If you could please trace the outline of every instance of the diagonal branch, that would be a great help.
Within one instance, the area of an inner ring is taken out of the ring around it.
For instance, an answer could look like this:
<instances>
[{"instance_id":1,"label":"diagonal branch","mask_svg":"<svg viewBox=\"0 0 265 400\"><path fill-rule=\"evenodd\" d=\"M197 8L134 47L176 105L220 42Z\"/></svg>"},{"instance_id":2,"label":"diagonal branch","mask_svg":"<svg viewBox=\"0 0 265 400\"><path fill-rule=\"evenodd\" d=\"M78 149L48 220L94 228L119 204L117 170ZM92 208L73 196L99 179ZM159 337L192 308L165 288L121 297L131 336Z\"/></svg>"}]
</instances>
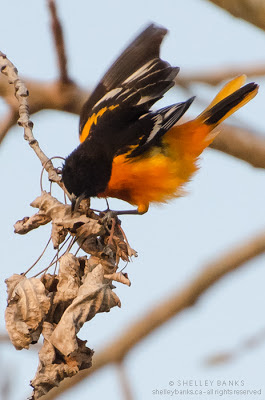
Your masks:
<instances>
[{"instance_id":1,"label":"diagonal branch","mask_svg":"<svg viewBox=\"0 0 265 400\"><path fill-rule=\"evenodd\" d=\"M261 29L265 30L265 4L263 0L208 0L221 8L225 9L227 11L235 17L243 19L248 22L260 28Z\"/></svg>"},{"instance_id":2,"label":"diagonal branch","mask_svg":"<svg viewBox=\"0 0 265 400\"><path fill-rule=\"evenodd\" d=\"M237 158L247 162L254 167L259 168L265 168L265 137L261 135L256 134L252 131L245 128L235 126L228 124L222 124L220 129L220 134L216 137L214 141L210 146L212 148L223 152Z\"/></svg>"},{"instance_id":3,"label":"diagonal branch","mask_svg":"<svg viewBox=\"0 0 265 400\"><path fill-rule=\"evenodd\" d=\"M0 68L2 73L7 76L9 83L14 85L15 91L15 96L18 102L18 111L19 117L18 124L24 128L24 138L28 143L42 163L43 168L48 172L49 178L51 180L58 183L63 188L63 184L60 182L60 178L53 166L52 162L50 160L44 153L41 149L37 140L34 138L32 128L33 130L33 124L29 117L29 111L28 100L27 100L29 93L23 81L19 78L17 69L6 56L6 55L0 52Z\"/></svg>"},{"instance_id":4,"label":"diagonal branch","mask_svg":"<svg viewBox=\"0 0 265 400\"><path fill-rule=\"evenodd\" d=\"M250 65L242 66L224 66L220 68L212 69L207 71L197 72L184 73L180 72L177 76L175 80L176 84L181 86L185 88L195 83L205 83L210 85L215 86L226 80L232 79L236 76L244 74L249 78L252 77L265 77L265 66L263 62L259 64Z\"/></svg>"},{"instance_id":5,"label":"diagonal branch","mask_svg":"<svg viewBox=\"0 0 265 400\"><path fill-rule=\"evenodd\" d=\"M119 377L120 386L122 390L124 400L133 400L133 395L132 390L128 376L128 375L126 372L125 366L123 362L119 362L121 363L117 363L117 370Z\"/></svg>"},{"instance_id":6,"label":"diagonal branch","mask_svg":"<svg viewBox=\"0 0 265 400\"><path fill-rule=\"evenodd\" d=\"M75 376L70 380L64 382L59 388L52 391L45 397L45 400L53 400L59 395L81 382L97 370L109 364L121 362L134 347L156 329L160 327L170 319L184 310L196 304L196 303L205 292L221 279L231 272L245 265L245 263L265 252L265 232L262 233L240 245L204 267L196 277L180 291L178 291L172 296L165 300L127 328L121 335L95 355L92 368Z\"/></svg>"},{"instance_id":7,"label":"diagonal branch","mask_svg":"<svg viewBox=\"0 0 265 400\"><path fill-rule=\"evenodd\" d=\"M264 343L265 337L265 329L264 327L255 334L250 337L249 337L239 344L233 349L232 350L218 353L212 355L207 358L204 363L207 366L216 366L233 361L238 357L243 355L244 353L257 347Z\"/></svg>"},{"instance_id":8,"label":"diagonal branch","mask_svg":"<svg viewBox=\"0 0 265 400\"><path fill-rule=\"evenodd\" d=\"M59 19L55 2L55 0L48 0L48 4L50 12L51 18L51 24L53 35L56 51L60 74L60 79L61 83L69 83L70 81L68 74L67 67L67 59L66 55L64 39L62 26Z\"/></svg>"},{"instance_id":9,"label":"diagonal branch","mask_svg":"<svg viewBox=\"0 0 265 400\"><path fill-rule=\"evenodd\" d=\"M47 109L71 112L75 114L79 114L82 106L89 95L89 92L80 88L72 82L62 86L56 82L46 83L44 82L25 79L25 83L30 93L28 100L31 114ZM264 136L242 127L238 127L223 123L219 129L221 133L216 138L211 147L249 163L254 167L265 168L265 141ZM18 105L12 89L0 76L0 94L14 112L18 113ZM9 126L16 123L14 120L7 121L7 116L0 126L0 144L6 133L1 134Z\"/></svg>"}]
</instances>

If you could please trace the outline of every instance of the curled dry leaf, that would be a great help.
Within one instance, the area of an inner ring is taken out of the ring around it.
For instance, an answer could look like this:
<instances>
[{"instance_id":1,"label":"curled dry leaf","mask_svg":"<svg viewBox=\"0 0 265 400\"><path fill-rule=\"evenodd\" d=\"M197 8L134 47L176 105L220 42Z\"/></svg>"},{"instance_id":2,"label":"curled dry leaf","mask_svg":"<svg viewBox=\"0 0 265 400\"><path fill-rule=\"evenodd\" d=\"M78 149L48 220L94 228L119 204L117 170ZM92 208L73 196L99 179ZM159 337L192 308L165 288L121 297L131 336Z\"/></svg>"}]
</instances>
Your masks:
<instances>
[{"instance_id":1,"label":"curled dry leaf","mask_svg":"<svg viewBox=\"0 0 265 400\"><path fill-rule=\"evenodd\" d=\"M117 271L119 259L129 261L132 252L124 233L119 227L120 221L114 216L109 220L88 210L86 204L76 212L72 213L71 206L63 204L46 192L42 192L40 196L33 201L31 205L39 209L37 214L16 223L15 228L16 233L25 233L47 222L52 221L52 229L51 238L55 248L60 248L68 233L74 237L81 248L90 255L89 259L85 256L78 258L67 252L59 258L59 270L58 275L44 274L40 279L34 278L27 279L20 275L15 275L7 280L9 301L6 313L6 322L10 337L15 347L19 349L28 348L29 344L37 341L42 332L44 339L43 346L39 354L39 365L36 375L31 383L33 390L32 400L38 399L59 383L66 377L71 377L80 370L91 366L93 351L86 346L86 342L80 340L76 335L84 323L90 320L99 312L108 312L113 306L120 306L120 301L118 297L113 291L112 281L120 282L129 286L130 282L127 275Z\"/></svg>"},{"instance_id":2,"label":"curled dry leaf","mask_svg":"<svg viewBox=\"0 0 265 400\"><path fill-rule=\"evenodd\" d=\"M71 206L63 204L46 192L42 192L41 196L35 199L31 205L39 210L36 214L30 217L26 217L15 224L15 233L24 234L52 221L52 231L51 236L54 247L61 249L60 245L69 233L75 238L80 246L92 256L88 261L85 257L79 259L70 254L61 257L59 275L44 274L41 278L27 278L22 275L14 275L7 280L8 302L6 313L6 324L11 340L17 349L28 348L30 343L36 342L42 332L44 339L44 343L39 355L39 366L35 377L31 383L34 389L32 399L37 399L48 392L52 387L59 385L60 381L75 374L82 369L90 367L93 351L86 347L86 343L75 336L83 324L95 316L99 312L107 312L116 305L120 306L120 300L112 290L112 279L128 284L129 280L125 275L116 274L119 258L126 260L130 257L130 248L125 236L121 236L117 228L120 223L115 213L102 213L98 215L91 210L89 199L83 200L77 212L72 213ZM18 123L23 125L25 129L25 137L40 159L49 175L49 179L63 186L57 173L51 162L40 149L32 134L32 123L29 119L27 99L28 92L25 86L18 76L15 68L3 54L4 65L2 69L9 79L15 86L16 96L19 101L20 118Z\"/></svg>"},{"instance_id":3,"label":"curled dry leaf","mask_svg":"<svg viewBox=\"0 0 265 400\"><path fill-rule=\"evenodd\" d=\"M128 286L131 286L131 282L128 277L128 275L121 272L117 272L119 273L107 274L106 274L103 276L107 279L113 280L117 282L122 283Z\"/></svg>"},{"instance_id":4,"label":"curled dry leaf","mask_svg":"<svg viewBox=\"0 0 265 400\"><path fill-rule=\"evenodd\" d=\"M54 330L54 325L48 322L44 322L42 334L43 334L44 340L43 346L39 352L39 363L36 375L30 383L34 390L31 399L35 400L41 397L50 391L54 387L58 386L59 384L64 378L73 376L80 370L91 367L93 351L85 346L86 342L78 339L78 349L69 357L62 356L50 342L50 338Z\"/></svg>"},{"instance_id":5,"label":"curled dry leaf","mask_svg":"<svg viewBox=\"0 0 265 400\"><path fill-rule=\"evenodd\" d=\"M51 237L54 249L58 249L60 244L63 243L68 233L67 229L64 228L64 227L54 223L52 223L52 230Z\"/></svg>"},{"instance_id":6,"label":"curled dry leaf","mask_svg":"<svg viewBox=\"0 0 265 400\"><path fill-rule=\"evenodd\" d=\"M82 242L88 237L99 236L104 234L105 230L103 225L99 223L96 219L90 218L85 214L78 211L73 213L70 205L66 205L60 202L44 190L41 195L36 198L31 204L32 207L39 208L39 212L31 217L27 217L15 223L15 233L24 234L40 226L52 221L52 235L51 235L54 248L58 248L59 246L64 240L68 232L75 235Z\"/></svg>"},{"instance_id":7,"label":"curled dry leaf","mask_svg":"<svg viewBox=\"0 0 265 400\"><path fill-rule=\"evenodd\" d=\"M53 305L53 321L57 323L60 319L65 309L70 305L72 301L77 295L81 282L80 269L80 265L78 259L70 253L66 253L66 254L62 256L60 260L60 264L59 273L57 277L58 283L57 282L56 292L54 292Z\"/></svg>"},{"instance_id":8,"label":"curled dry leaf","mask_svg":"<svg viewBox=\"0 0 265 400\"><path fill-rule=\"evenodd\" d=\"M37 229L39 226L44 225L50 222L52 220L47 215L39 213L37 213L30 217L25 217L21 220L18 220L14 225L14 232L20 234L25 234L34 229Z\"/></svg>"},{"instance_id":9,"label":"curled dry leaf","mask_svg":"<svg viewBox=\"0 0 265 400\"><path fill-rule=\"evenodd\" d=\"M39 208L40 212L44 214L48 217L55 223L67 229L75 231L81 225L91 222L94 230L94 234L103 234L102 226L96 221L77 211L73 213L70 205L66 205L60 202L55 198L48 193L43 191L41 195L34 200L31 204L32 207Z\"/></svg>"},{"instance_id":10,"label":"curled dry leaf","mask_svg":"<svg viewBox=\"0 0 265 400\"><path fill-rule=\"evenodd\" d=\"M46 294L44 285L39 279L33 278L28 279L23 276L13 275L12 277L6 280L8 295L8 305L5 314L6 326L11 340L16 349L28 348L30 343L35 343L38 339L41 332L42 323L50 308L50 299Z\"/></svg>"},{"instance_id":11,"label":"curled dry leaf","mask_svg":"<svg viewBox=\"0 0 265 400\"><path fill-rule=\"evenodd\" d=\"M95 237L87 237L86 239L80 238L79 238L77 242L78 244L82 249L82 250L88 254L95 255L95 256L102 252L104 246L102 244L98 238L94 236Z\"/></svg>"},{"instance_id":12,"label":"curled dry leaf","mask_svg":"<svg viewBox=\"0 0 265 400\"><path fill-rule=\"evenodd\" d=\"M118 297L111 289L109 284L103 284L104 276L104 268L100 263L92 272L88 273L78 291L77 296L69 307L65 311L60 321L51 336L51 342L60 352L66 356L72 353L78 349L78 344L76 335L86 321L88 321L94 317L97 312L106 312L116 305L120 306L120 301ZM66 338L65 332L67 332L67 336Z\"/></svg>"},{"instance_id":13,"label":"curled dry leaf","mask_svg":"<svg viewBox=\"0 0 265 400\"><path fill-rule=\"evenodd\" d=\"M42 283L43 283L45 287L48 292L56 292L57 289L58 279L57 275L52 275L48 273L44 273L46 274L42 275L40 279Z\"/></svg>"}]
</instances>

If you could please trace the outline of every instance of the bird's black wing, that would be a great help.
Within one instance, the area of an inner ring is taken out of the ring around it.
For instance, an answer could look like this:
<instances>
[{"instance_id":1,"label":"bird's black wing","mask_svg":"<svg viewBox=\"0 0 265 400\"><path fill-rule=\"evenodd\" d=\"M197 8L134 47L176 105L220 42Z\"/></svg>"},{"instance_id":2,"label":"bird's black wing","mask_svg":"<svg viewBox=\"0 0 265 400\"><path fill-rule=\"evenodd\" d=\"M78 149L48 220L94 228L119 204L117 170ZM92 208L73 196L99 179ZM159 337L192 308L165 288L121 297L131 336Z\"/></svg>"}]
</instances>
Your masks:
<instances>
[{"instance_id":1,"label":"bird's black wing","mask_svg":"<svg viewBox=\"0 0 265 400\"><path fill-rule=\"evenodd\" d=\"M81 132L90 114L93 107L105 94L118 87L131 75L149 61L159 57L160 47L162 41L167 32L165 28L151 24L139 35L128 46L108 70L91 95L83 107L80 117L80 132Z\"/></svg>"}]
</instances>

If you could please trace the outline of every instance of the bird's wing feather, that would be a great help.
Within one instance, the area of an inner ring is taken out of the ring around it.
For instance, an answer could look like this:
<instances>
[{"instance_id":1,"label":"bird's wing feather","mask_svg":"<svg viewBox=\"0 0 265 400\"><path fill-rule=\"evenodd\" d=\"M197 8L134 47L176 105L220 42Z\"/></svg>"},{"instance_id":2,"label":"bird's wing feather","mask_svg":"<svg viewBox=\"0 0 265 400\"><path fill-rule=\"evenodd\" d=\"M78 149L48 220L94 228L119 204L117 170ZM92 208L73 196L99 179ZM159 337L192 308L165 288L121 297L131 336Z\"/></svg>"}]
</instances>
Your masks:
<instances>
[{"instance_id":1,"label":"bird's wing feather","mask_svg":"<svg viewBox=\"0 0 265 400\"><path fill-rule=\"evenodd\" d=\"M150 112L140 117L138 121L132 126L131 130L138 132L137 140L130 146L125 147L121 148L118 154L126 154L126 157L131 159L143 154L147 151L154 146L162 146L161 139L166 132L178 121L190 106L193 101L195 97L193 97L182 103L175 104L161 109L155 112Z\"/></svg>"},{"instance_id":2,"label":"bird's wing feather","mask_svg":"<svg viewBox=\"0 0 265 400\"><path fill-rule=\"evenodd\" d=\"M165 28L151 24L133 40L111 66L101 80L85 104L80 116L80 132L81 132L90 112L92 108L105 94L113 89L120 87L121 84L136 71L152 60L159 57L160 49L160 45L167 32Z\"/></svg>"},{"instance_id":3,"label":"bird's wing feather","mask_svg":"<svg viewBox=\"0 0 265 400\"><path fill-rule=\"evenodd\" d=\"M111 139L114 144L119 145L126 144L126 136L120 139L113 136L121 135L121 131L135 122L142 115L148 112L151 106L164 95L164 93L174 85L174 79L180 68L170 66L170 64L164 61L159 58L159 51L161 42L167 30L152 24L145 29L127 48L109 69L84 106L80 118L80 141L82 142L92 135L100 137L102 134L109 144Z\"/></svg>"}]
</instances>

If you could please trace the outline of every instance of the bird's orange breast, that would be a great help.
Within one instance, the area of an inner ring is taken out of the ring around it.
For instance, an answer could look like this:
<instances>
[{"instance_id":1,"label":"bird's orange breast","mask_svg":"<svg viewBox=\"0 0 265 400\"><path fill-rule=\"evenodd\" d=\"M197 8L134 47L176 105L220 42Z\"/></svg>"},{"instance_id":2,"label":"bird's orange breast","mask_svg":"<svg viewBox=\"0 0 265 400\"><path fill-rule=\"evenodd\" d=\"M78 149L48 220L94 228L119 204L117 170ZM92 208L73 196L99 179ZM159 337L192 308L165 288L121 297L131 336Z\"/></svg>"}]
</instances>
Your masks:
<instances>
[{"instance_id":1,"label":"bird's orange breast","mask_svg":"<svg viewBox=\"0 0 265 400\"><path fill-rule=\"evenodd\" d=\"M198 154L191 149L187 151L186 142L180 134L182 130L178 127L178 132L175 131L173 135L166 135L163 139L163 148L156 147L151 148L148 153L131 159L123 155L116 156L113 161L111 178L105 191L98 196L101 197L114 197L128 202L133 205L138 205L138 212L146 212L150 203L164 203L173 198L183 195L183 186L190 178L197 168L196 163ZM191 139L191 135L187 134L187 127L185 130L185 136ZM206 147L206 144L200 147Z\"/></svg>"}]
</instances>

